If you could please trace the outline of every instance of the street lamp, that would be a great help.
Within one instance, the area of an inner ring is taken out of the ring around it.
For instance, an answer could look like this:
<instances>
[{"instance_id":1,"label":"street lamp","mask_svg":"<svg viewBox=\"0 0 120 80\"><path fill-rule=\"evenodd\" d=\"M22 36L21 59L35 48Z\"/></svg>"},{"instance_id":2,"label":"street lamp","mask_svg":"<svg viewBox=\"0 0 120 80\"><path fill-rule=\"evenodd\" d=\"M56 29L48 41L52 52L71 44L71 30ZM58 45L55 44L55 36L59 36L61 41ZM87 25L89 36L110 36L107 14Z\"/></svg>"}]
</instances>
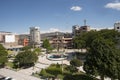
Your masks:
<instances>
[{"instance_id":1,"label":"street lamp","mask_svg":"<svg viewBox=\"0 0 120 80\"><path fill-rule=\"evenodd\" d=\"M59 51L59 43L58 36L58 32L56 33L57 37L57 54Z\"/></svg>"}]
</instances>

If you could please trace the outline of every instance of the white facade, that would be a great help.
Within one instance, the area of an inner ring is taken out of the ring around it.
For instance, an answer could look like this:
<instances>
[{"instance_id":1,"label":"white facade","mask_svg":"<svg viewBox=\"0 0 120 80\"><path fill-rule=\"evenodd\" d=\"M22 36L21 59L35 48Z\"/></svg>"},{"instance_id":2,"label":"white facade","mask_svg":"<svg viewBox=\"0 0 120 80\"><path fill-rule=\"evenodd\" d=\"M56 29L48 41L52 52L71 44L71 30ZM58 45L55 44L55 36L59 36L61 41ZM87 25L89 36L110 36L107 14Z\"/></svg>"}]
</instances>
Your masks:
<instances>
[{"instance_id":1,"label":"white facade","mask_svg":"<svg viewBox=\"0 0 120 80\"><path fill-rule=\"evenodd\" d=\"M10 32L0 31L0 42L4 42L4 36L6 35L13 34Z\"/></svg>"},{"instance_id":2,"label":"white facade","mask_svg":"<svg viewBox=\"0 0 120 80\"><path fill-rule=\"evenodd\" d=\"M9 35L5 35L5 43L11 43L15 42L15 35L11 35L13 34Z\"/></svg>"},{"instance_id":3,"label":"white facade","mask_svg":"<svg viewBox=\"0 0 120 80\"><path fill-rule=\"evenodd\" d=\"M30 27L30 42L33 44L40 44L40 31L39 27Z\"/></svg>"},{"instance_id":4,"label":"white facade","mask_svg":"<svg viewBox=\"0 0 120 80\"><path fill-rule=\"evenodd\" d=\"M114 29L118 31L119 33L120 31L120 22L116 22L114 25Z\"/></svg>"}]
</instances>

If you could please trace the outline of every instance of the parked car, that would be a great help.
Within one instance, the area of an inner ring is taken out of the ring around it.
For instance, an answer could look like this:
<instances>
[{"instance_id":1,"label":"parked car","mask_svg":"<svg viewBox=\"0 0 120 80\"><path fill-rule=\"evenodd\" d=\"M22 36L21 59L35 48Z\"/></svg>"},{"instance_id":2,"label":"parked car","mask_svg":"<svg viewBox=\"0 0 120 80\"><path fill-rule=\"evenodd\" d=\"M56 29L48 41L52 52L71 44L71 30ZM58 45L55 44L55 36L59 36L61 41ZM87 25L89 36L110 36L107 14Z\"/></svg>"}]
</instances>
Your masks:
<instances>
[{"instance_id":1,"label":"parked car","mask_svg":"<svg viewBox=\"0 0 120 80\"><path fill-rule=\"evenodd\" d=\"M16 80L10 77L3 77L1 78L0 79L1 80Z\"/></svg>"}]
</instances>

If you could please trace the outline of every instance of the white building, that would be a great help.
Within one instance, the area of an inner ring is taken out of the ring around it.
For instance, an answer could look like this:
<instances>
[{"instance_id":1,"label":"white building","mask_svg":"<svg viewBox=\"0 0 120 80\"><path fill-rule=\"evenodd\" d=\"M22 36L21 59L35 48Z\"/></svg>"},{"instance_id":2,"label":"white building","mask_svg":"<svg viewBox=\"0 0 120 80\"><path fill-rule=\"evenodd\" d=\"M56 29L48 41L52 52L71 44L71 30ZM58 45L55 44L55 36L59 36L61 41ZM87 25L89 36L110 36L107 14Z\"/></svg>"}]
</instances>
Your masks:
<instances>
[{"instance_id":1,"label":"white building","mask_svg":"<svg viewBox=\"0 0 120 80\"><path fill-rule=\"evenodd\" d=\"M118 31L119 33L120 31L120 21L115 23L114 24L114 29Z\"/></svg>"},{"instance_id":2,"label":"white building","mask_svg":"<svg viewBox=\"0 0 120 80\"><path fill-rule=\"evenodd\" d=\"M5 43L14 43L15 41L15 35L11 34L7 35L5 35Z\"/></svg>"},{"instance_id":3,"label":"white building","mask_svg":"<svg viewBox=\"0 0 120 80\"><path fill-rule=\"evenodd\" d=\"M0 43L4 43L4 36L9 34L13 34L10 32L0 31Z\"/></svg>"},{"instance_id":4,"label":"white building","mask_svg":"<svg viewBox=\"0 0 120 80\"><path fill-rule=\"evenodd\" d=\"M41 40L40 35L40 31L39 27L30 27L30 44L34 45L32 44L36 45L39 45Z\"/></svg>"}]
</instances>

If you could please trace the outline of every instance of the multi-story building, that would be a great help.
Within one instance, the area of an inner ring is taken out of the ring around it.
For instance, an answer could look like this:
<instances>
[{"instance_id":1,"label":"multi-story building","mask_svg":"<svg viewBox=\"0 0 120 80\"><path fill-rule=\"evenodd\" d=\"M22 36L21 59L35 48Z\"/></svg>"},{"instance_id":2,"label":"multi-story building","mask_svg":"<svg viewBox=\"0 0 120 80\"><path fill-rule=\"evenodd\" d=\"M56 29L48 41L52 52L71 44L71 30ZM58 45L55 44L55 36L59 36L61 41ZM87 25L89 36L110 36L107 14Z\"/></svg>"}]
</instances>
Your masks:
<instances>
[{"instance_id":1,"label":"multi-story building","mask_svg":"<svg viewBox=\"0 0 120 80\"><path fill-rule=\"evenodd\" d=\"M79 25L75 25L73 26L72 27L72 32L73 36L75 36L79 34L80 32L79 28L80 30L80 26Z\"/></svg>"},{"instance_id":2,"label":"multi-story building","mask_svg":"<svg viewBox=\"0 0 120 80\"><path fill-rule=\"evenodd\" d=\"M120 22L116 22L115 24L114 22L114 29L119 32L120 32Z\"/></svg>"},{"instance_id":3,"label":"multi-story building","mask_svg":"<svg viewBox=\"0 0 120 80\"><path fill-rule=\"evenodd\" d=\"M43 38L41 38L43 42L44 39L48 39L52 47L55 48L59 47L60 48L72 48L72 33L68 33L58 32L52 32L54 33L49 33L41 34L41 37Z\"/></svg>"},{"instance_id":4,"label":"multi-story building","mask_svg":"<svg viewBox=\"0 0 120 80\"><path fill-rule=\"evenodd\" d=\"M18 39L19 39L18 35L14 34L10 32L1 31L0 34L0 43L2 43L2 44L10 46L10 45L13 46L11 45L15 46L13 45L18 45Z\"/></svg>"},{"instance_id":5,"label":"multi-story building","mask_svg":"<svg viewBox=\"0 0 120 80\"><path fill-rule=\"evenodd\" d=\"M72 27L72 31L73 37L76 36L80 35L81 33L90 31L90 26L85 25L83 26L75 25Z\"/></svg>"},{"instance_id":6,"label":"multi-story building","mask_svg":"<svg viewBox=\"0 0 120 80\"><path fill-rule=\"evenodd\" d=\"M51 40L50 41L50 42L52 46L52 47L57 48L57 47L62 48L72 48L72 38L68 38L67 36L67 38L63 36L59 36L59 37L54 38Z\"/></svg>"},{"instance_id":7,"label":"multi-story building","mask_svg":"<svg viewBox=\"0 0 120 80\"><path fill-rule=\"evenodd\" d=\"M1 31L0 32L0 43L4 43L4 36L8 34L13 34L11 32Z\"/></svg>"},{"instance_id":8,"label":"multi-story building","mask_svg":"<svg viewBox=\"0 0 120 80\"><path fill-rule=\"evenodd\" d=\"M6 49L11 50L16 50L14 51L20 50L23 46L18 44L19 36L19 35L9 32L1 31L0 34L0 42Z\"/></svg>"},{"instance_id":9,"label":"multi-story building","mask_svg":"<svg viewBox=\"0 0 120 80\"><path fill-rule=\"evenodd\" d=\"M37 46L38 48L40 45L40 39L41 41L40 35L40 31L39 27L30 27L30 44L33 45Z\"/></svg>"},{"instance_id":10,"label":"multi-story building","mask_svg":"<svg viewBox=\"0 0 120 80\"><path fill-rule=\"evenodd\" d=\"M20 34L19 37L19 42L18 40L19 44L19 45L28 46L30 41L29 42L30 38L30 35L28 34Z\"/></svg>"}]
</instances>

